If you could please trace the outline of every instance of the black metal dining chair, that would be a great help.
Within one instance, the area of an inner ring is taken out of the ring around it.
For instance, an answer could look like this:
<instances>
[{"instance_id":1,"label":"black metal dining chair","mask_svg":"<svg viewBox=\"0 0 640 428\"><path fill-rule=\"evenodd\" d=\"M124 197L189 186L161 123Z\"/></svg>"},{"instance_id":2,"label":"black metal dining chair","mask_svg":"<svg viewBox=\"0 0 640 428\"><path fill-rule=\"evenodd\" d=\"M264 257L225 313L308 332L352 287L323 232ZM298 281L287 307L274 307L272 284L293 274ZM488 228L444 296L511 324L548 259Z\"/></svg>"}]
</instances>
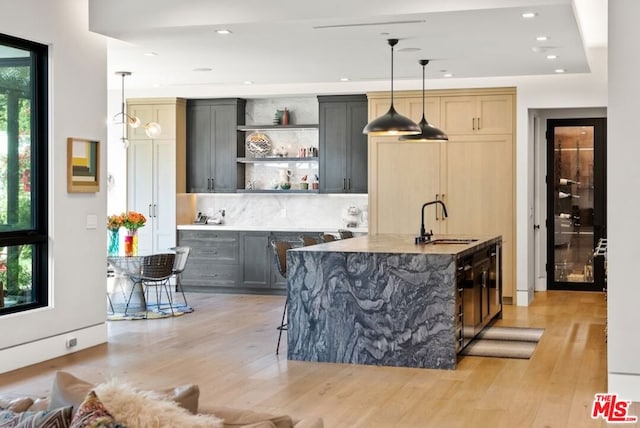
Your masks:
<instances>
[{"instance_id":1,"label":"black metal dining chair","mask_svg":"<svg viewBox=\"0 0 640 428\"><path fill-rule=\"evenodd\" d=\"M287 241L273 241L272 246L274 253L274 264L280 274L285 278L287 278L286 252L292 248L291 243ZM287 324L285 321L287 313L288 299L288 293L287 293L281 322L277 329L279 332L276 351L277 356L279 353L279 347L283 330L287 330Z\"/></svg>"},{"instance_id":2,"label":"black metal dining chair","mask_svg":"<svg viewBox=\"0 0 640 428\"><path fill-rule=\"evenodd\" d=\"M182 284L181 277L182 273L186 267L188 258L192 247L186 246L177 246L170 249L175 252L175 259L172 271L173 276L175 280L175 293L179 292L182 294L184 305L180 305L176 307L187 307L188 305Z\"/></svg>"},{"instance_id":3,"label":"black metal dining chair","mask_svg":"<svg viewBox=\"0 0 640 428\"><path fill-rule=\"evenodd\" d=\"M145 300L146 311L154 305L159 311L161 307L162 291L164 290L168 300L168 306L173 316L174 313L173 308L173 301L169 291L170 279L173 274L173 269L175 258L175 254L171 253L162 253L143 257L141 264L141 270L140 275L132 275L131 278L133 282L132 289L126 304L125 311L126 316L131 299L137 284L139 284ZM156 287L156 303L150 306L148 297L150 287Z\"/></svg>"}]
</instances>

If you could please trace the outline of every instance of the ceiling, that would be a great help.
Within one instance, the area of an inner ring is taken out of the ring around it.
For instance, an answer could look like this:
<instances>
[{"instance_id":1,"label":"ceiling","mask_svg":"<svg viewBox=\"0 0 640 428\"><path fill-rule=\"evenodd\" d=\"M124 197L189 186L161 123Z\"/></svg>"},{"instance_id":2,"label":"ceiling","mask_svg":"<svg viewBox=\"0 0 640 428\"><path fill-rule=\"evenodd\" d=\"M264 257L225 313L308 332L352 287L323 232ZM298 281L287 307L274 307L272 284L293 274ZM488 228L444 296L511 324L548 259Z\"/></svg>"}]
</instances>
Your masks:
<instances>
[{"instance_id":1,"label":"ceiling","mask_svg":"<svg viewBox=\"0 0 640 428\"><path fill-rule=\"evenodd\" d=\"M451 73L456 78L543 75L554 74L556 69L564 69L568 73L590 73L586 50L592 47L606 46L607 0L418 0L383 1L379 0L324 0L319 2L293 0L89 0L90 30L110 37L108 44L109 89L119 88L121 82L115 71L130 71L134 74L127 81L128 88L179 88L205 86L242 85L249 81L254 85L295 84L321 84L347 78L352 82L390 80L392 55L386 39L398 38L394 59L394 80L421 79L420 59L431 59L426 69L428 79L445 79L444 74ZM526 19L521 16L525 12L535 12L535 18ZM221 29L231 30L229 35L216 34ZM548 36L546 41L535 40L539 36ZM553 54L557 59L546 59Z\"/></svg>"}]
</instances>

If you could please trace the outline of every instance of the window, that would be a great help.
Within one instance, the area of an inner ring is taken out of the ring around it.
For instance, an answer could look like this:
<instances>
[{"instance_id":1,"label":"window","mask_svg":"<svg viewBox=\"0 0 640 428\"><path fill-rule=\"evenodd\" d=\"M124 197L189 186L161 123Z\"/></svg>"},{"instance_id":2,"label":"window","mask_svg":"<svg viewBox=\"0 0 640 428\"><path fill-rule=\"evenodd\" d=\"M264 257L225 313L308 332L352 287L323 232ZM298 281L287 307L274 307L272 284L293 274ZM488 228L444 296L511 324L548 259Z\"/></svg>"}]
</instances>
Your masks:
<instances>
[{"instance_id":1,"label":"window","mask_svg":"<svg viewBox=\"0 0 640 428\"><path fill-rule=\"evenodd\" d=\"M48 295L47 251L48 243L47 183L47 46L0 34L0 315L46 306Z\"/></svg>"}]
</instances>

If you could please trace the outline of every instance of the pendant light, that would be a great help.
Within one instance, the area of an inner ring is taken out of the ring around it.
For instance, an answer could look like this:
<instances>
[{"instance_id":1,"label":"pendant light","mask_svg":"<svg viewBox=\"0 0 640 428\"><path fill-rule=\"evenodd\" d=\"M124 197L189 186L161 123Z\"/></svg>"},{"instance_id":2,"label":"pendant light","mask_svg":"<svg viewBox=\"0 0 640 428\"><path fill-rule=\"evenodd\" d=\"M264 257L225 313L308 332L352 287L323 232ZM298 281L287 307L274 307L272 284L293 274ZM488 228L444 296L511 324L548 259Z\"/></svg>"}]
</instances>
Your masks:
<instances>
[{"instance_id":1,"label":"pendant light","mask_svg":"<svg viewBox=\"0 0 640 428\"><path fill-rule=\"evenodd\" d=\"M399 139L403 141L414 141L419 142L448 140L448 136L440 129L428 123L425 116L425 67L429 62L429 60L420 60L419 63L422 67L423 78L422 93L422 118L419 124L421 131L419 134L401 136Z\"/></svg>"},{"instance_id":2,"label":"pendant light","mask_svg":"<svg viewBox=\"0 0 640 428\"><path fill-rule=\"evenodd\" d=\"M420 127L410 119L398 113L395 109L393 103L393 56L394 46L398 43L398 39L388 39L388 43L391 47L391 102L390 107L387 113L373 120L367 124L363 130L364 134L372 135L376 136L381 135L411 135L420 133Z\"/></svg>"},{"instance_id":3,"label":"pendant light","mask_svg":"<svg viewBox=\"0 0 640 428\"><path fill-rule=\"evenodd\" d=\"M127 124L133 128L137 128L140 126L141 122L138 117L127 114L125 111L124 82L126 76L129 76L133 73L126 71L119 71L114 74L120 75L122 78L121 93L121 111L113 116L113 123L118 124L122 124L122 135L120 139L122 144L125 149L129 147L129 142L126 136L126 126ZM157 138L161 133L161 126L155 122L148 122L144 127L146 135L150 138Z\"/></svg>"}]
</instances>

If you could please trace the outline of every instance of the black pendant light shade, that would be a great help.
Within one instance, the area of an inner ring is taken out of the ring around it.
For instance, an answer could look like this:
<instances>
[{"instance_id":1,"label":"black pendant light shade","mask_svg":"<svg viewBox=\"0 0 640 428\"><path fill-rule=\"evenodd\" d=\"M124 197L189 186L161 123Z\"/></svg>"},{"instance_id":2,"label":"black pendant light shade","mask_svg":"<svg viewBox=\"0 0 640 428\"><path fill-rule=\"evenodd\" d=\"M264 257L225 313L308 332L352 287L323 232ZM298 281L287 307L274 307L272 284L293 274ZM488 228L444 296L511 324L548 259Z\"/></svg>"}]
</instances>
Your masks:
<instances>
[{"instance_id":1,"label":"black pendant light shade","mask_svg":"<svg viewBox=\"0 0 640 428\"><path fill-rule=\"evenodd\" d=\"M375 119L367 124L363 130L363 134L374 135L406 135L419 134L422 130L417 124L410 119L398 113L395 109L393 103L393 48L397 43L399 39L388 39L388 42L391 47L391 102L390 107L387 113Z\"/></svg>"},{"instance_id":2,"label":"black pendant light shade","mask_svg":"<svg viewBox=\"0 0 640 428\"><path fill-rule=\"evenodd\" d=\"M420 132L419 134L407 135L401 136L399 139L403 141L425 141L448 140L448 136L440 129L428 123L425 116L425 67L429 61L427 60L420 60L419 63L421 64L423 73L423 86L422 90L423 112L421 121L419 122Z\"/></svg>"}]
</instances>

